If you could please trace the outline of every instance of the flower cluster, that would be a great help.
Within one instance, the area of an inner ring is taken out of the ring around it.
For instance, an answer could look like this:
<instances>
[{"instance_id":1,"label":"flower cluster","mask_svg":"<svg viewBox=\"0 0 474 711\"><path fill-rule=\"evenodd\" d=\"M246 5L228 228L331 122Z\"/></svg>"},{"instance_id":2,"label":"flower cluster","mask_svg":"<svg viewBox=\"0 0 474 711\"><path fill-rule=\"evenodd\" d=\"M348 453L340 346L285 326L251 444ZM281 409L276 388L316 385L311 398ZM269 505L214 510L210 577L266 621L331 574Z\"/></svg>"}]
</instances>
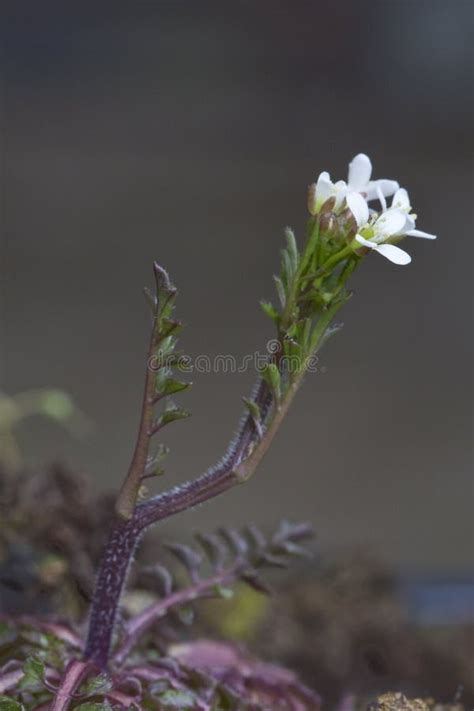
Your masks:
<instances>
[{"instance_id":1,"label":"flower cluster","mask_svg":"<svg viewBox=\"0 0 474 711\"><path fill-rule=\"evenodd\" d=\"M347 209L355 222L357 227L355 236L351 233L350 242L353 251L358 252L363 248L375 251L396 264L404 265L411 261L410 255L394 244L407 235L429 239L436 239L434 235L415 229L417 215L413 214L407 191L399 186L397 181L386 179L371 180L372 166L369 156L360 153L349 163L348 182L341 180L333 183L328 172L322 172L317 181L309 187L308 209L313 216L330 212L336 216L345 214ZM376 198L382 207L380 213L369 207L368 203ZM391 207L387 206L386 198L392 196Z\"/></svg>"}]
</instances>

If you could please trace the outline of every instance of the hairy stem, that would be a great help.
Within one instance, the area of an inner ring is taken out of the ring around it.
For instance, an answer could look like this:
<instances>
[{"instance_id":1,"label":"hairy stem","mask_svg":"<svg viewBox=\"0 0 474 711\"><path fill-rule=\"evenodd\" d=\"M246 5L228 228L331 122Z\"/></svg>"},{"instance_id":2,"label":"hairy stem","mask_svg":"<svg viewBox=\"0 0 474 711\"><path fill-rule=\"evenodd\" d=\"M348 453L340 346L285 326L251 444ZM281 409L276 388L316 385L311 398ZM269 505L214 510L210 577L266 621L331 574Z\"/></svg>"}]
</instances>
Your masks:
<instances>
[{"instance_id":1,"label":"hairy stem","mask_svg":"<svg viewBox=\"0 0 474 711\"><path fill-rule=\"evenodd\" d=\"M84 654L85 658L93 661L101 668L107 667L112 641L113 633L117 619L119 603L133 555L143 533L150 526L175 514L193 507L222 493L239 482L235 469L256 436L251 418L247 417L244 421L236 440L232 443L223 459L213 468L191 481L154 497L148 501L137 505L132 519L128 520L118 519L114 524L107 543L99 570L92 602L88 631ZM258 386L255 396L256 401L262 402L262 408L270 407L268 401L271 396L265 383Z\"/></svg>"},{"instance_id":2,"label":"hairy stem","mask_svg":"<svg viewBox=\"0 0 474 711\"><path fill-rule=\"evenodd\" d=\"M136 505L131 520L118 519L114 526L104 553L97 580L92 604L87 641L84 654L86 659L92 660L103 669L108 663L120 599L134 552L144 531L157 522L216 497L236 485L245 482L252 476L266 453L278 430L302 381L304 374L303 368L293 379L281 401L276 406L266 383L262 381L257 387L253 400L259 406L263 418L274 409L262 438L257 434L251 415L245 418L236 439L230 446L222 460L213 468L195 479L152 498L148 501ZM342 302L338 302L322 315L316 331L319 340L323 337L325 330ZM314 349L319 345L315 342Z\"/></svg>"},{"instance_id":3,"label":"hairy stem","mask_svg":"<svg viewBox=\"0 0 474 711\"><path fill-rule=\"evenodd\" d=\"M143 529L135 517L129 521L117 520L114 524L104 551L97 578L91 607L88 630L84 654L85 659L92 661L102 669L106 667L109 657L113 634L118 615L120 599L135 549L140 540Z\"/></svg>"},{"instance_id":4,"label":"hairy stem","mask_svg":"<svg viewBox=\"0 0 474 711\"><path fill-rule=\"evenodd\" d=\"M86 659L92 660L102 668L107 667L120 599L134 552L144 531L153 524L206 501L249 479L254 473L270 446L304 377L305 367L291 375L284 395L276 401L267 383L262 377L251 399L260 415L260 422L255 422L253 413L246 414L237 435L218 464L195 479L156 496L145 502L137 504L138 490L146 470L150 438L154 432L153 411L157 398L155 378L149 362L160 342L163 324L162 315L176 293L165 271L155 263L154 267L157 280L157 299L154 303L154 320L148 358L141 418L134 455L126 478L119 495L116 506L117 518L110 535L100 567L92 603L87 640L84 653ZM279 332L280 349L268 359L280 368L287 328L297 317L297 301L301 277L319 238L319 219L312 225L305 250L291 283L289 296ZM321 343L327 327L344 300L337 298L335 303L321 312L311 340L309 355L315 352ZM161 295L163 304L157 303Z\"/></svg>"}]
</instances>

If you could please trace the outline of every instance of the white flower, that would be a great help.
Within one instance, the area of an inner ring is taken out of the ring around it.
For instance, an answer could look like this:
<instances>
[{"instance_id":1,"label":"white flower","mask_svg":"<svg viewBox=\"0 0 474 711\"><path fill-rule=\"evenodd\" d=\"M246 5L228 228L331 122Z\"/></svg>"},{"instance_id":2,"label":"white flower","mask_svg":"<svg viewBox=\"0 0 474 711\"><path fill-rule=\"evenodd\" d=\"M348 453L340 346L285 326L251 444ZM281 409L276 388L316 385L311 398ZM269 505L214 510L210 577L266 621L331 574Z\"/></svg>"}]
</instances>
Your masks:
<instances>
[{"instance_id":1,"label":"white flower","mask_svg":"<svg viewBox=\"0 0 474 711\"><path fill-rule=\"evenodd\" d=\"M367 201L375 199L380 193L384 196L390 196L398 190L399 185L396 181L384 179L374 181L370 180L372 171L372 164L367 155L361 153L355 156L349 165L348 176L348 182L341 180L333 183L329 173L325 171L320 174L316 184L311 185L308 203L311 214L317 214L326 201L333 198L334 202L333 211L338 212L347 196L352 193L362 194Z\"/></svg>"},{"instance_id":2,"label":"white flower","mask_svg":"<svg viewBox=\"0 0 474 711\"><path fill-rule=\"evenodd\" d=\"M360 193L352 192L346 196L348 207L353 215L359 229L370 233L371 239L367 239L358 232L354 240L364 246L378 252L394 263L402 265L410 263L411 258L405 251L394 245L384 243L389 239L403 230L407 222L408 215L399 208L391 208L384 212L371 223L369 221L369 209L365 200Z\"/></svg>"},{"instance_id":3,"label":"white flower","mask_svg":"<svg viewBox=\"0 0 474 711\"><path fill-rule=\"evenodd\" d=\"M435 240L436 236L414 229L415 225L416 215L411 214L411 207L407 191L403 189L398 189L393 198L391 207L387 208L385 197L380 187L377 187L377 194L382 205L383 212L371 222L368 206L361 194L353 192L347 194L346 201L349 209L353 215L358 227L358 232L354 240L362 245L379 253L396 264L403 265L410 263L411 259L410 255L395 245L386 243L391 239L409 235ZM359 233L364 232L365 236Z\"/></svg>"},{"instance_id":4,"label":"white flower","mask_svg":"<svg viewBox=\"0 0 474 711\"><path fill-rule=\"evenodd\" d=\"M370 159L366 154L360 153L354 157L349 165L348 180L347 186L349 191L353 191L359 193L363 193L367 201L377 198L380 191L383 196L389 196L394 194L399 188L399 183L393 180L385 179L371 180L372 166Z\"/></svg>"},{"instance_id":5,"label":"white flower","mask_svg":"<svg viewBox=\"0 0 474 711\"><path fill-rule=\"evenodd\" d=\"M415 229L416 215L411 214L412 209L407 191L403 188L399 188L394 195L392 199L392 208L396 208L406 213L410 223L406 225L403 234L409 236L413 236L426 239L436 239L436 235L428 233ZM385 198L382 193L378 193L378 196L384 211L388 210L387 209Z\"/></svg>"},{"instance_id":6,"label":"white flower","mask_svg":"<svg viewBox=\"0 0 474 711\"><path fill-rule=\"evenodd\" d=\"M324 203L331 198L335 198L334 211L338 210L341 206L345 197L347 188L345 181L340 180L335 183L333 183L328 172L325 171L320 174L316 183L314 192L315 212L319 212Z\"/></svg>"}]
</instances>

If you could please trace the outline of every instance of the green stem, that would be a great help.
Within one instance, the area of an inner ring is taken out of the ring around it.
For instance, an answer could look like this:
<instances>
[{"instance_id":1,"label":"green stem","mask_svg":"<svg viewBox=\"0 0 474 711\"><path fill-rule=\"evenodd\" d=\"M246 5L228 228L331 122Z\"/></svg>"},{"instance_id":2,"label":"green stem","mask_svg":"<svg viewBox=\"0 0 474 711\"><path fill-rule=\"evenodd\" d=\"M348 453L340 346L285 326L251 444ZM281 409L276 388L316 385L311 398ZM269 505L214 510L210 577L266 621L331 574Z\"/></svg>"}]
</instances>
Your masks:
<instances>
[{"instance_id":1,"label":"green stem","mask_svg":"<svg viewBox=\"0 0 474 711\"><path fill-rule=\"evenodd\" d=\"M240 482L245 482L253 475L269 448L292 402L304 378L307 369L301 368L291 381L282 399L275 408L273 416L262 438L247 458L238 465L235 470L236 479ZM342 298L338 300L321 315L313 332L309 350L310 355L316 353L327 329L334 316L346 300Z\"/></svg>"},{"instance_id":2,"label":"green stem","mask_svg":"<svg viewBox=\"0 0 474 711\"><path fill-rule=\"evenodd\" d=\"M299 278L304 272L313 255L319 239L320 233L320 220L319 215L315 221L309 236L299 267L296 277Z\"/></svg>"},{"instance_id":3,"label":"green stem","mask_svg":"<svg viewBox=\"0 0 474 711\"><path fill-rule=\"evenodd\" d=\"M302 276L310 261L319 237L319 216L312 225L306 245L298 266L292 281L291 288L282 316L280 330L281 334L285 333L291 323L293 313L298 296L298 293L301 282Z\"/></svg>"},{"instance_id":4,"label":"green stem","mask_svg":"<svg viewBox=\"0 0 474 711\"><path fill-rule=\"evenodd\" d=\"M321 265L320 269L318 271L320 275L321 275L330 270L334 266L347 257L353 253L352 246L348 245L328 259L325 263Z\"/></svg>"}]
</instances>

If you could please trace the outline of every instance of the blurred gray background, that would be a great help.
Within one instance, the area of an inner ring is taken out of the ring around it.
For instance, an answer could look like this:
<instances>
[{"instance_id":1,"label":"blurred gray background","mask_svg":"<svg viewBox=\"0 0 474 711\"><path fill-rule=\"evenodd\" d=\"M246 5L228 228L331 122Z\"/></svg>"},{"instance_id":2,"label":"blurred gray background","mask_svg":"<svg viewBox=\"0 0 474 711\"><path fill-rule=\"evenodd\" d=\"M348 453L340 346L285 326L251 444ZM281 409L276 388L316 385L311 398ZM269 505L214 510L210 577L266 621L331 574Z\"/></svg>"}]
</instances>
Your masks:
<instances>
[{"instance_id":1,"label":"blurred gray background","mask_svg":"<svg viewBox=\"0 0 474 711\"><path fill-rule=\"evenodd\" d=\"M170 523L167 530L208 529L221 522L273 524L282 517L312 520L323 548L366 544L399 568L454 573L467 570L472 557L471 386L472 132L472 2L445 0L374 0L370 2L210 1L57 3L14 1L1 3L2 62L1 151L1 387L9 393L46 385L68 390L94 425L86 439L76 441L48 422L32 421L20 431L21 444L32 467L59 460L86 474L101 489L117 486L129 463L139 410L149 318L140 288L151 280L151 263L155 258L168 268L180 289L179 314L188 325L181 343L189 355L251 354L272 336L270 324L257 308L260 297L273 298L272 273L277 270L283 227L290 223L301 238L304 226L306 185L324 168L345 179L348 161L360 150L372 156L376 177L396 178L409 189L422 229L439 234L437 243L413 240L406 246L414 258L410 267L397 267L373 254L354 277L355 296L343 313L345 328L322 352L322 372L311 376L258 475L246 486ZM253 374L194 374L194 389L183 400L194 417L165 431L172 450L164 487L198 474L219 456L234 428Z\"/></svg>"}]
</instances>

